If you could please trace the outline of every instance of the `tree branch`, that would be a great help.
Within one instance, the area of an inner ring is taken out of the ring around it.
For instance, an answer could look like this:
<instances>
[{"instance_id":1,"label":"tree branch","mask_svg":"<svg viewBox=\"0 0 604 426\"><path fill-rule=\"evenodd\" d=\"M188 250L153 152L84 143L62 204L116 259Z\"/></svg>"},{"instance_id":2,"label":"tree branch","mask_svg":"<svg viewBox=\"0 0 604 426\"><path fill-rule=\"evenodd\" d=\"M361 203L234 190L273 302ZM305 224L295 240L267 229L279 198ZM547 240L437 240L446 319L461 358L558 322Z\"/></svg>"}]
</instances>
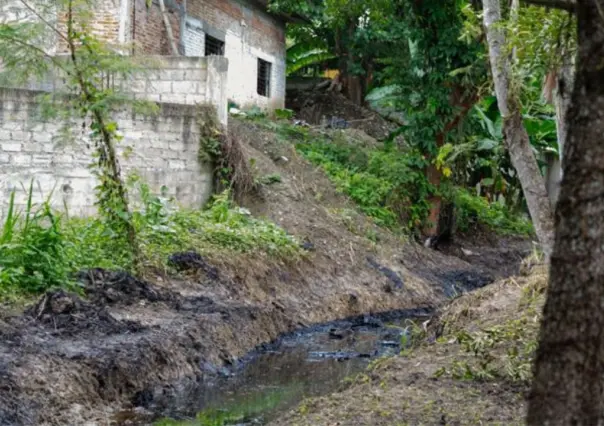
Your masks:
<instances>
[{"instance_id":1,"label":"tree branch","mask_svg":"<svg viewBox=\"0 0 604 426\"><path fill-rule=\"evenodd\" d=\"M576 0L523 0L523 2L530 5L541 6L556 9L564 10L570 13L574 13L576 8Z\"/></svg>"},{"instance_id":2,"label":"tree branch","mask_svg":"<svg viewBox=\"0 0 604 426\"><path fill-rule=\"evenodd\" d=\"M66 35L65 35L59 31L56 27L46 20L46 19L24 0L20 0L22 4L48 27L54 32L61 38L65 41L68 41Z\"/></svg>"}]
</instances>

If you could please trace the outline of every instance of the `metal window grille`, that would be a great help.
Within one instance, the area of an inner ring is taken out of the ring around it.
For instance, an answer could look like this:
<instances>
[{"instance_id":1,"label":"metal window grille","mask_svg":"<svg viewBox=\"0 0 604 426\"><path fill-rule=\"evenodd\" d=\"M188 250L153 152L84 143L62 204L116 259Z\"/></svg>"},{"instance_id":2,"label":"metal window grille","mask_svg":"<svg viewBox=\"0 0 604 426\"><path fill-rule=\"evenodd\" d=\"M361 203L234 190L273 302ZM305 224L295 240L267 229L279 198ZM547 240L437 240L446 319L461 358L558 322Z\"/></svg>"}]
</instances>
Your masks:
<instances>
[{"instance_id":1,"label":"metal window grille","mask_svg":"<svg viewBox=\"0 0 604 426\"><path fill-rule=\"evenodd\" d=\"M272 63L268 62L258 58L258 72L257 89L257 93L262 96L269 97L271 88L271 79Z\"/></svg>"},{"instance_id":2,"label":"metal window grille","mask_svg":"<svg viewBox=\"0 0 604 426\"><path fill-rule=\"evenodd\" d=\"M223 56L224 52L225 42L213 37L206 34L205 37L205 56Z\"/></svg>"}]
</instances>

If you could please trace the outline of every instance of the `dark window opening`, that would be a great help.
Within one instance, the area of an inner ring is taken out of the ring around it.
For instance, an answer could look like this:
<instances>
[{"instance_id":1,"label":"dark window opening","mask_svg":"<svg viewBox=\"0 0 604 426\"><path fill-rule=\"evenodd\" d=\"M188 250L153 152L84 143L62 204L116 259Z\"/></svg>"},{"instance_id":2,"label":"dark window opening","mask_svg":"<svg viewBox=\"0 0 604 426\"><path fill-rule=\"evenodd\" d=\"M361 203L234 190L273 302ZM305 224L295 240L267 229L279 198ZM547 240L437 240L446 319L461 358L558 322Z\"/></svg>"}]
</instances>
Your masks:
<instances>
[{"instance_id":1,"label":"dark window opening","mask_svg":"<svg viewBox=\"0 0 604 426\"><path fill-rule=\"evenodd\" d=\"M205 37L205 56L223 56L224 52L225 42L213 37L206 34Z\"/></svg>"},{"instance_id":2,"label":"dark window opening","mask_svg":"<svg viewBox=\"0 0 604 426\"><path fill-rule=\"evenodd\" d=\"M268 62L258 58L258 69L257 92L258 94L265 97L269 97L271 88L270 86L271 82L271 78L272 64Z\"/></svg>"}]
</instances>

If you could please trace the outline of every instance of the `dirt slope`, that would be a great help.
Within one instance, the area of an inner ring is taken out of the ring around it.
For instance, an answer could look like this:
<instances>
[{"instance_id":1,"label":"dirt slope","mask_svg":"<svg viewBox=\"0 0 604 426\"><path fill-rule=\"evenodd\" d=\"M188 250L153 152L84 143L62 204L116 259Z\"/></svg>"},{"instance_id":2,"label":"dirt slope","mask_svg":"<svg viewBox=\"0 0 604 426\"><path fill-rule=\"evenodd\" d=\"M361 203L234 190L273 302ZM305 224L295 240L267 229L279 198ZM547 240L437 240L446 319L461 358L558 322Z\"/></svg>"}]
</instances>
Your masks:
<instances>
[{"instance_id":1,"label":"dirt slope","mask_svg":"<svg viewBox=\"0 0 604 426\"><path fill-rule=\"evenodd\" d=\"M91 271L80 277L88 292L87 300L62 292L49 294L22 314L0 316L0 425L98 425L123 424L114 414L121 409L146 406L154 400L237 364L237 359L258 345L275 339L282 333L308 325L365 313L436 306L453 294L487 284L497 276L498 270L486 271L460 259L429 250L376 228L360 215L345 216L342 211L353 207L347 199L336 192L324 174L298 157L291 145L249 122L232 120L231 131L242 143L259 176L279 173L282 181L265 187L244 202L254 214L270 218L301 239L310 250L308 258L299 262L282 262L259 255L220 256L204 259L192 253L183 253L173 259L186 272L176 277L152 276L143 281L119 272ZM370 229L373 241L367 238Z\"/></svg>"}]
</instances>

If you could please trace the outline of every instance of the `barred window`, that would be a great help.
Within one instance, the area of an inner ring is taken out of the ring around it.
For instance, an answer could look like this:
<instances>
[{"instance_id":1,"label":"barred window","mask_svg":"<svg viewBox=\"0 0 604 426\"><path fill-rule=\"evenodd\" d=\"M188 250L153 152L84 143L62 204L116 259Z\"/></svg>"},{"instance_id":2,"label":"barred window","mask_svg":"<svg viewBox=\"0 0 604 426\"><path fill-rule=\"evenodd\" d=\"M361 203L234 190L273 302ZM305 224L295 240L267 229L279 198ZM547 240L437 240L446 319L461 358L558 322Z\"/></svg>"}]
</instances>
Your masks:
<instances>
[{"instance_id":1,"label":"barred window","mask_svg":"<svg viewBox=\"0 0 604 426\"><path fill-rule=\"evenodd\" d=\"M205 56L223 56L224 52L225 42L207 34L205 36Z\"/></svg>"},{"instance_id":2,"label":"barred window","mask_svg":"<svg viewBox=\"0 0 604 426\"><path fill-rule=\"evenodd\" d=\"M266 97L270 97L271 85L271 79L272 63L268 62L258 58L258 70L257 89L257 93L262 96Z\"/></svg>"}]
</instances>

